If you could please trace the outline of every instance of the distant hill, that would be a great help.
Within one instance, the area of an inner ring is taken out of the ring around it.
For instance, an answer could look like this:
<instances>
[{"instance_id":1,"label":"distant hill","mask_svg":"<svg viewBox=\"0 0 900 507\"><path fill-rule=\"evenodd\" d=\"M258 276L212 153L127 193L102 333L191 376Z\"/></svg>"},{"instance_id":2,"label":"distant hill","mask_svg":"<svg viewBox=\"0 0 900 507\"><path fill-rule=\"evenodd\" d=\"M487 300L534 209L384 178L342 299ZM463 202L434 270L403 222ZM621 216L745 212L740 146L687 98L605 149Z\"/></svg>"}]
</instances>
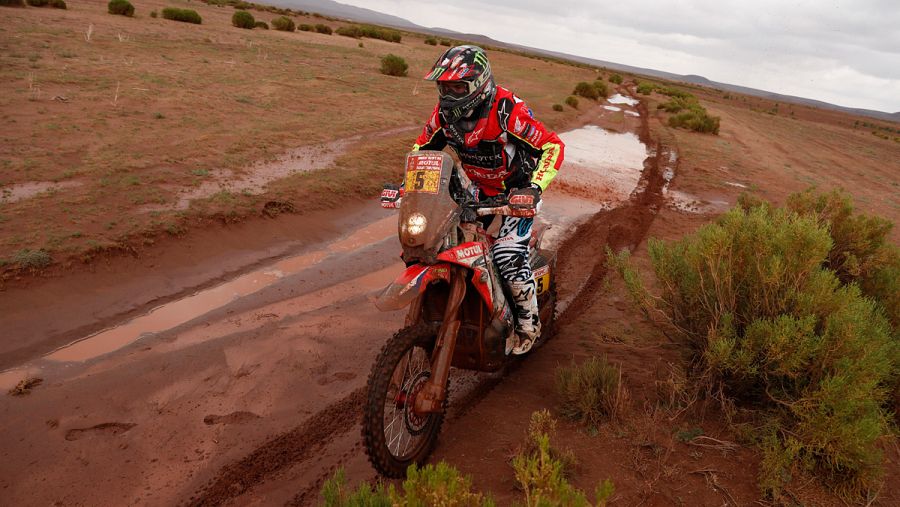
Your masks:
<instances>
[{"instance_id":1,"label":"distant hill","mask_svg":"<svg viewBox=\"0 0 900 507\"><path fill-rule=\"evenodd\" d=\"M480 34L468 34L437 27L423 27L400 17L386 14L369 9L340 3L332 0L263 0L277 6L303 10L339 18L381 25L489 45L549 56L625 72L659 78L679 82L684 82L784 102L788 102L828 109L900 123L900 112L890 113L874 110L845 107L813 99L781 94L738 85L717 82L698 75L682 75L558 52L502 42Z\"/></svg>"}]
</instances>

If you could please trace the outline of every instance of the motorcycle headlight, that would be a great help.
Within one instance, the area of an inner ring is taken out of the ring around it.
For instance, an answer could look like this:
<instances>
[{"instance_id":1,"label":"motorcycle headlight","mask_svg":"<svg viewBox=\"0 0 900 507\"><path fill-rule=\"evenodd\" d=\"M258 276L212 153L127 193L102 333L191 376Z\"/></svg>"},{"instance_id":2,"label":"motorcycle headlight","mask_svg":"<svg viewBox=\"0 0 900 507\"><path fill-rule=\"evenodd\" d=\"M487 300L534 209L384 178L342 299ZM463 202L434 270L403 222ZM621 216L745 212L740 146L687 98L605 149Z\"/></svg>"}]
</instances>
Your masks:
<instances>
[{"instance_id":1,"label":"motorcycle headlight","mask_svg":"<svg viewBox=\"0 0 900 507\"><path fill-rule=\"evenodd\" d=\"M420 213L413 213L407 218L406 223L406 229L409 234L415 236L423 233L426 228L427 224L427 220L425 216Z\"/></svg>"}]
</instances>

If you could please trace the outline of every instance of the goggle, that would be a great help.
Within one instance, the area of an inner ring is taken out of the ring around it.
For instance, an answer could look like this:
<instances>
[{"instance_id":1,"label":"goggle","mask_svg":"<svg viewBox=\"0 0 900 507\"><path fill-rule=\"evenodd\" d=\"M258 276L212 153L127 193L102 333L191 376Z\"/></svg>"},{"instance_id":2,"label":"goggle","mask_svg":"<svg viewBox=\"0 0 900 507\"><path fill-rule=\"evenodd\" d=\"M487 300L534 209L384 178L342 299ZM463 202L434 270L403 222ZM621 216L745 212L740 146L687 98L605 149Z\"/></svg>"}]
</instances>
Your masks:
<instances>
[{"instance_id":1,"label":"goggle","mask_svg":"<svg viewBox=\"0 0 900 507\"><path fill-rule=\"evenodd\" d=\"M437 83L438 90L440 97L445 98L461 99L469 96L471 92L470 87L472 83L464 81L446 81Z\"/></svg>"}]
</instances>

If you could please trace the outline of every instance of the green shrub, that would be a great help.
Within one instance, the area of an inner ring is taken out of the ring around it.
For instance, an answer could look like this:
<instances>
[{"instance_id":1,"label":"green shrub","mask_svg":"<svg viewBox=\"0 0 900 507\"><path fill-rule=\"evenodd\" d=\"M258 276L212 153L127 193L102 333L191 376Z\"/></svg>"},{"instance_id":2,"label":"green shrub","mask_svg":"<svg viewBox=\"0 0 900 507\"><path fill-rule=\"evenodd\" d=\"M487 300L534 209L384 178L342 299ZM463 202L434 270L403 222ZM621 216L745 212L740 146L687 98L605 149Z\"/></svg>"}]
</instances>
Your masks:
<instances>
[{"instance_id":1,"label":"green shrub","mask_svg":"<svg viewBox=\"0 0 900 507\"><path fill-rule=\"evenodd\" d=\"M43 250L39 250L21 249L14 255L13 260L20 268L33 269L43 268L50 265L52 261L50 254Z\"/></svg>"},{"instance_id":2,"label":"green shrub","mask_svg":"<svg viewBox=\"0 0 900 507\"><path fill-rule=\"evenodd\" d=\"M26 0L27 5L34 7L44 7L49 5L49 0Z\"/></svg>"},{"instance_id":3,"label":"green shrub","mask_svg":"<svg viewBox=\"0 0 900 507\"><path fill-rule=\"evenodd\" d=\"M168 7L162 10L162 17L165 19L195 24L202 24L202 17L194 10Z\"/></svg>"},{"instance_id":4,"label":"green shrub","mask_svg":"<svg viewBox=\"0 0 900 507\"><path fill-rule=\"evenodd\" d=\"M637 275L620 256L615 262L633 295L644 307L666 317L693 350L697 366L694 379L766 420L768 429L759 437L765 454L759 483L775 493L794 470L807 469L832 485L842 497L858 496L876 485L881 473L882 453L877 441L890 432L884 407L887 389L900 363L898 344L890 335L890 325L878 303L863 296L857 284L842 285L835 272L824 267L835 244L827 227L809 215L801 215L787 209L763 205L734 209L692 235L674 242L649 241L649 254L661 293L658 299L645 291Z\"/></svg>"},{"instance_id":5,"label":"green shrub","mask_svg":"<svg viewBox=\"0 0 900 507\"><path fill-rule=\"evenodd\" d=\"M642 82L637 85L637 92L644 95L650 95L654 91L655 87L652 83Z\"/></svg>"},{"instance_id":6,"label":"green shrub","mask_svg":"<svg viewBox=\"0 0 900 507\"><path fill-rule=\"evenodd\" d=\"M158 14L156 10L152 10L154 11L151 11L150 16L152 18L157 18L158 16Z\"/></svg>"},{"instance_id":7,"label":"green shrub","mask_svg":"<svg viewBox=\"0 0 900 507\"><path fill-rule=\"evenodd\" d=\"M440 45L445 46L451 46L451 41L447 39L441 39L440 41Z\"/></svg>"},{"instance_id":8,"label":"green shrub","mask_svg":"<svg viewBox=\"0 0 900 507\"><path fill-rule=\"evenodd\" d=\"M454 506L493 506L494 502L484 497L481 493L473 492L470 478L461 474L458 470L442 461L436 465L428 464L418 470L415 466L410 466L407 471L407 477L403 484L403 491L402 495L392 489L389 494L394 505L415 506L437 505Z\"/></svg>"},{"instance_id":9,"label":"green shrub","mask_svg":"<svg viewBox=\"0 0 900 507\"><path fill-rule=\"evenodd\" d=\"M622 76L618 74L614 74L609 77L609 82L616 84L622 84L623 80Z\"/></svg>"},{"instance_id":10,"label":"green shrub","mask_svg":"<svg viewBox=\"0 0 900 507\"><path fill-rule=\"evenodd\" d=\"M685 128L693 131L718 135L720 124L720 117L711 116L704 110L699 111L695 110L690 110L669 118L668 122L669 126L676 128Z\"/></svg>"},{"instance_id":11,"label":"green shrub","mask_svg":"<svg viewBox=\"0 0 900 507\"><path fill-rule=\"evenodd\" d=\"M421 507L434 505L468 507L485 506L493 506L494 502L480 493L473 492L470 478L461 474L458 470L442 461L436 465L428 464L420 469L412 464L407 471L407 477L402 486L402 492L397 491L392 484L387 491L380 484L373 488L367 483L362 483L354 492L348 489L347 480L343 468L338 469L334 476L325 482L320 493L325 507Z\"/></svg>"},{"instance_id":12,"label":"green shrub","mask_svg":"<svg viewBox=\"0 0 900 507\"><path fill-rule=\"evenodd\" d=\"M599 97L597 90L594 86L589 83L585 82L579 82L572 93L578 96L593 100L597 100Z\"/></svg>"},{"instance_id":13,"label":"green shrub","mask_svg":"<svg viewBox=\"0 0 900 507\"><path fill-rule=\"evenodd\" d=\"M255 21L254 27L266 30L270 29L267 23L263 21Z\"/></svg>"},{"instance_id":14,"label":"green shrub","mask_svg":"<svg viewBox=\"0 0 900 507\"><path fill-rule=\"evenodd\" d=\"M532 417L532 422L528 437L529 442L524 449L513 458L512 465L516 479L525 496L525 505L529 507L559 506L574 507L590 507L585 493L572 486L566 479L566 467L564 462L554 456L550 442L550 433L534 429L536 416L545 418L548 414L534 413ZM608 480L604 480L595 489L595 506L605 506L614 493L613 484Z\"/></svg>"},{"instance_id":15,"label":"green shrub","mask_svg":"<svg viewBox=\"0 0 900 507\"><path fill-rule=\"evenodd\" d=\"M605 358L592 357L579 365L573 364L567 367L560 367L557 371L556 385L561 404L560 412L565 416L593 428L597 428L603 419L617 416L622 407L624 396L620 383L621 371L607 362Z\"/></svg>"},{"instance_id":16,"label":"green shrub","mask_svg":"<svg viewBox=\"0 0 900 507\"><path fill-rule=\"evenodd\" d=\"M64 0L50 0L49 6L52 8L67 10L67 5Z\"/></svg>"},{"instance_id":17,"label":"green shrub","mask_svg":"<svg viewBox=\"0 0 900 507\"><path fill-rule=\"evenodd\" d=\"M564 109L563 105L556 103L558 104L553 104L552 109L559 112L563 111Z\"/></svg>"},{"instance_id":18,"label":"green shrub","mask_svg":"<svg viewBox=\"0 0 900 507\"><path fill-rule=\"evenodd\" d=\"M131 17L134 15L134 6L127 0L110 0L108 4L108 14L121 15Z\"/></svg>"},{"instance_id":19,"label":"green shrub","mask_svg":"<svg viewBox=\"0 0 900 507\"><path fill-rule=\"evenodd\" d=\"M307 24L300 24L298 28L300 31L311 32L315 31L315 30L314 26Z\"/></svg>"},{"instance_id":20,"label":"green shrub","mask_svg":"<svg viewBox=\"0 0 900 507\"><path fill-rule=\"evenodd\" d=\"M276 30L282 31L293 32L295 29L295 25L294 21L290 18L285 16L281 16L271 20L271 27Z\"/></svg>"},{"instance_id":21,"label":"green shrub","mask_svg":"<svg viewBox=\"0 0 900 507\"><path fill-rule=\"evenodd\" d=\"M25 7L25 3L24 0L0 0L0 6L15 7Z\"/></svg>"},{"instance_id":22,"label":"green shrub","mask_svg":"<svg viewBox=\"0 0 900 507\"><path fill-rule=\"evenodd\" d=\"M408 65L402 57L392 54L388 54L381 59L381 65L380 72L385 75L402 77L407 75Z\"/></svg>"},{"instance_id":23,"label":"green shrub","mask_svg":"<svg viewBox=\"0 0 900 507\"><path fill-rule=\"evenodd\" d=\"M362 482L355 491L349 491L345 472L343 468L338 468L333 477L324 482L320 494L323 501L321 505L325 507L392 507L391 499L380 484L373 488L366 482Z\"/></svg>"},{"instance_id":24,"label":"green shrub","mask_svg":"<svg viewBox=\"0 0 900 507\"><path fill-rule=\"evenodd\" d=\"M328 25L322 24L316 24L315 27L315 31L318 33L322 34L331 35L332 33L332 29Z\"/></svg>"},{"instance_id":25,"label":"green shrub","mask_svg":"<svg viewBox=\"0 0 900 507\"><path fill-rule=\"evenodd\" d=\"M592 83L593 88L596 90L598 97L606 98L608 95L608 89L607 85L603 81L597 80Z\"/></svg>"},{"instance_id":26,"label":"green shrub","mask_svg":"<svg viewBox=\"0 0 900 507\"><path fill-rule=\"evenodd\" d=\"M349 26L338 27L335 31L338 35L355 38L359 38L363 36L360 31L358 26L354 25L347 25Z\"/></svg>"},{"instance_id":27,"label":"green shrub","mask_svg":"<svg viewBox=\"0 0 900 507\"><path fill-rule=\"evenodd\" d=\"M438 44L438 40L436 38L432 37L429 37L425 38L424 43L430 45L435 46Z\"/></svg>"},{"instance_id":28,"label":"green shrub","mask_svg":"<svg viewBox=\"0 0 900 507\"><path fill-rule=\"evenodd\" d=\"M564 101L566 105L568 105L573 108L577 109L579 101L576 97L570 95Z\"/></svg>"},{"instance_id":29,"label":"green shrub","mask_svg":"<svg viewBox=\"0 0 900 507\"><path fill-rule=\"evenodd\" d=\"M243 10L238 10L233 13L232 19L232 25L239 28L248 29L253 29L256 22L252 14L247 11Z\"/></svg>"}]
</instances>

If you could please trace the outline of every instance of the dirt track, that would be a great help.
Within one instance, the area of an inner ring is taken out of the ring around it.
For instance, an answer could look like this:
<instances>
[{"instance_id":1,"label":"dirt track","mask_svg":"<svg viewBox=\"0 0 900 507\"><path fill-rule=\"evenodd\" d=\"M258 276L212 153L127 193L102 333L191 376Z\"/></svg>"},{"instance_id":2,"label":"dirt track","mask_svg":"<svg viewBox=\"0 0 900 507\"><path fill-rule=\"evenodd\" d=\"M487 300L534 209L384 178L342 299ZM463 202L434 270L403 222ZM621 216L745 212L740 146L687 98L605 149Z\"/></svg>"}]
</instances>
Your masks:
<instances>
[{"instance_id":1,"label":"dirt track","mask_svg":"<svg viewBox=\"0 0 900 507\"><path fill-rule=\"evenodd\" d=\"M134 289L88 290L80 301L64 302L53 318L35 322L24 303L11 321L23 339L1 355L6 366L28 364L5 375L6 381L37 373L45 380L27 396L2 398L4 438L0 482L4 497L18 504L190 503L215 505L224 501L307 504L314 500L321 482L341 465L355 481L375 478L359 447L358 427L361 394L368 368L381 345L402 321L402 312L382 314L375 310L367 296L399 272L391 215L368 210L352 211L302 244L277 242L261 252L243 251L224 234L223 263L203 269L208 279L200 288L222 281L242 296L198 313L219 288L209 288L188 299L154 302L164 306L142 317ZM654 157L647 159L638 189L619 210L601 212L576 232L580 240L560 246L562 301L577 301L576 293L590 294L602 281L602 255L585 255L585 248L600 253L609 227L617 239L610 246L627 248L640 242L661 202L662 174ZM450 427L465 414L479 411L478 401L503 379L461 373L454 379ZM90 339L39 358L65 342L120 321L129 316L152 332L136 342L118 342L117 328ZM568 224L584 214L586 200L576 178L556 198L563 208L545 210L548 217L568 215ZM183 280L162 259L160 272L173 275L148 285L148 294L166 289L174 281L188 286L194 278ZM79 289L78 274L75 280L51 280L45 294L66 286ZM369 223L347 236L340 231L352 219ZM629 122L648 146L649 132L637 119ZM266 264L266 257L293 252L274 269ZM79 309L102 306L105 300L111 307L100 314ZM31 296L36 305L45 305L38 287ZM557 241L572 231L555 230ZM189 247L175 258L191 256Z\"/></svg>"}]
</instances>

